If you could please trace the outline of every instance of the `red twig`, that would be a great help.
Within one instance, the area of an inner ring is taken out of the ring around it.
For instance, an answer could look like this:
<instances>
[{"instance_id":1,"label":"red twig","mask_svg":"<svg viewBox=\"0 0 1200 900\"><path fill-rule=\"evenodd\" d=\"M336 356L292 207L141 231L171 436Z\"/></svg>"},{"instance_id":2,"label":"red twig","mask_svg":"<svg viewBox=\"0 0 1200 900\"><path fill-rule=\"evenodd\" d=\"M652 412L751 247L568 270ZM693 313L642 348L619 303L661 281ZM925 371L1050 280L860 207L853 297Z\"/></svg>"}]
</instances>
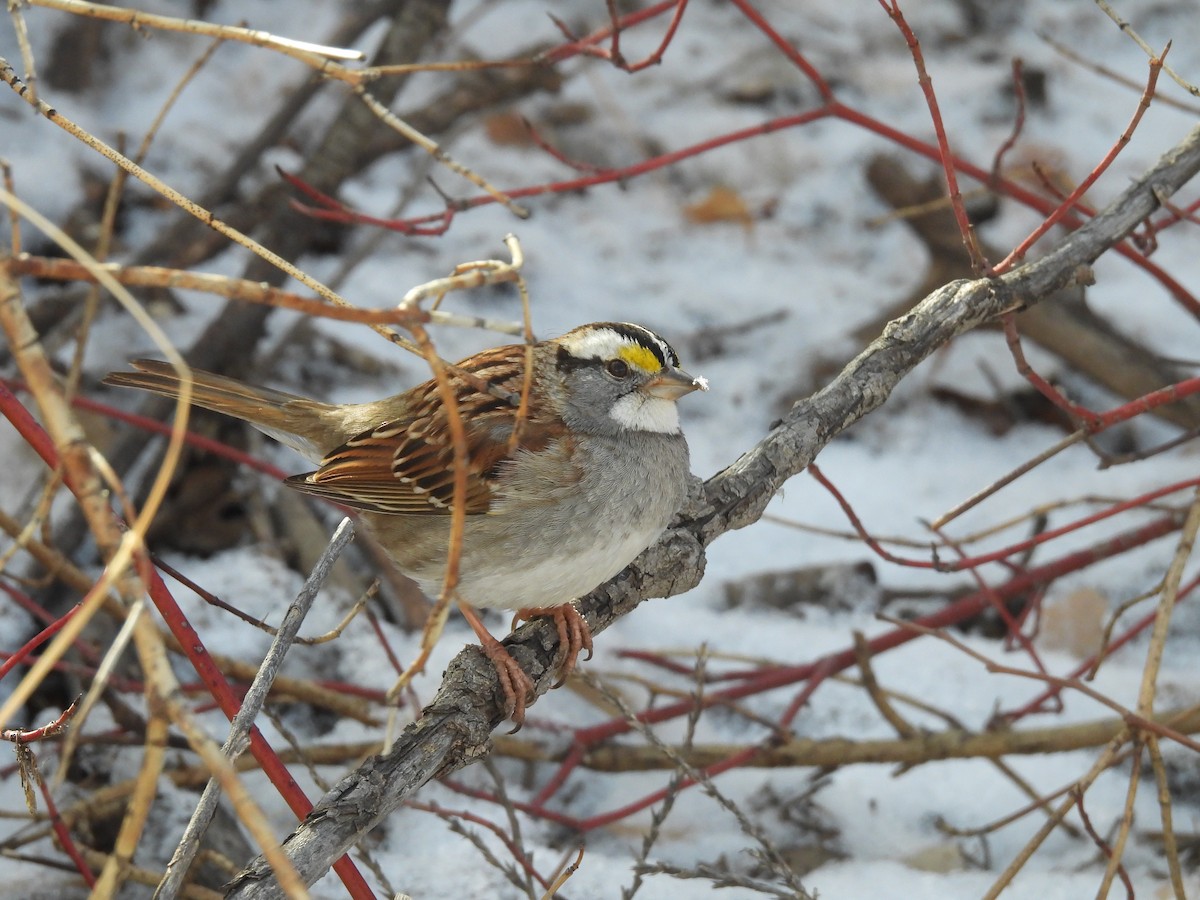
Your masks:
<instances>
[{"instance_id":1,"label":"red twig","mask_svg":"<svg viewBox=\"0 0 1200 900\"><path fill-rule=\"evenodd\" d=\"M364 609L364 613L382 648L397 676L404 672L406 667L402 664L393 649L375 613L369 607Z\"/></svg>"},{"instance_id":2,"label":"red twig","mask_svg":"<svg viewBox=\"0 0 1200 900\"><path fill-rule=\"evenodd\" d=\"M192 665L225 715L231 720L240 708L240 698L235 694L157 572L151 571L148 586L151 598ZM312 810L312 804L257 726L252 726L249 735L249 750L298 819L302 819ZM374 894L350 857L344 855L333 866L354 900L373 900Z\"/></svg>"},{"instance_id":3,"label":"red twig","mask_svg":"<svg viewBox=\"0 0 1200 900\"><path fill-rule=\"evenodd\" d=\"M1130 140L1142 117L1150 105L1164 60L1171 46L1169 41L1162 53L1149 61L1149 74L1146 86L1131 120L1108 153L1089 174L1052 213L1003 260L994 267L995 273L1003 273L1022 260L1033 244L1055 225L1109 167Z\"/></svg>"},{"instance_id":4,"label":"red twig","mask_svg":"<svg viewBox=\"0 0 1200 900\"><path fill-rule=\"evenodd\" d=\"M629 64L619 49L619 38L622 30L615 0L607 0L607 5L612 23L612 33L610 45L610 58L617 67L631 74L660 63L678 28L687 5L687 0L678 0L674 13L662 40L657 48L640 62Z\"/></svg>"},{"instance_id":5,"label":"red twig","mask_svg":"<svg viewBox=\"0 0 1200 900\"><path fill-rule=\"evenodd\" d=\"M366 687L362 685L331 679L317 679L315 682L318 686L344 694L361 697L381 704L387 701L387 691Z\"/></svg>"},{"instance_id":6,"label":"red twig","mask_svg":"<svg viewBox=\"0 0 1200 900\"><path fill-rule=\"evenodd\" d=\"M1092 413L1094 431L1100 431L1139 415L1149 412L1161 406L1179 401L1200 391L1200 377L1194 377L1156 390L1128 402L1105 413Z\"/></svg>"},{"instance_id":7,"label":"red twig","mask_svg":"<svg viewBox=\"0 0 1200 900\"><path fill-rule=\"evenodd\" d=\"M871 550L886 561L906 567L930 569L938 568L938 562L900 557L883 548L867 531L850 504L832 482L827 479L817 465L811 463L807 469L808 473L830 492L843 511L851 525Z\"/></svg>"},{"instance_id":8,"label":"red twig","mask_svg":"<svg viewBox=\"0 0 1200 900\"><path fill-rule=\"evenodd\" d=\"M815 663L803 687L793 699L779 721L779 727L781 731L790 730L794 719L808 702L817 689L828 677L849 666L843 658L828 657Z\"/></svg>"},{"instance_id":9,"label":"red twig","mask_svg":"<svg viewBox=\"0 0 1200 900\"><path fill-rule=\"evenodd\" d=\"M77 604L55 621L48 625L0 664L0 678L4 677L11 669L26 659L32 651L48 640L62 628L79 609L79 604Z\"/></svg>"},{"instance_id":10,"label":"red twig","mask_svg":"<svg viewBox=\"0 0 1200 900\"><path fill-rule=\"evenodd\" d=\"M624 806L579 821L580 830L587 831L606 826L643 810L660 802L669 795L695 785L697 781L687 776L673 785L666 786ZM746 764L760 751L755 747L748 747L700 770L706 778L712 778L722 773Z\"/></svg>"},{"instance_id":11,"label":"red twig","mask_svg":"<svg viewBox=\"0 0 1200 900\"><path fill-rule=\"evenodd\" d=\"M76 845L68 827L61 816L50 792L43 779L39 776L37 781L54 833L60 844L89 888L94 888L96 883L94 874Z\"/></svg>"},{"instance_id":12,"label":"red twig","mask_svg":"<svg viewBox=\"0 0 1200 900\"><path fill-rule=\"evenodd\" d=\"M40 622L47 623L54 623L58 617L44 608L31 597L0 579L0 591L6 594L18 605ZM100 655L92 644L81 638L76 638L72 645L82 658L98 664ZM29 662L34 662L36 658L30 657ZM60 662L60 665L70 666L75 664L65 664Z\"/></svg>"},{"instance_id":13,"label":"red twig","mask_svg":"<svg viewBox=\"0 0 1200 900\"><path fill-rule=\"evenodd\" d=\"M419 220L402 220L378 218L354 210L335 198L321 191L307 182L277 166L276 171L284 181L314 201L315 206L293 200L289 203L294 210L314 219L342 224L365 224L411 236L439 236L447 231L460 204L451 201L438 189L446 204L442 213ZM430 221L437 224L423 224Z\"/></svg>"},{"instance_id":14,"label":"red twig","mask_svg":"<svg viewBox=\"0 0 1200 900\"><path fill-rule=\"evenodd\" d=\"M77 697L56 720L40 728L31 730L7 729L0 731L0 739L13 743L23 783L28 786L28 779L37 784L46 806L52 829L61 846L75 865L81 876L90 887L95 887L95 880L92 873L75 844L69 830L62 819L40 772L37 757L29 745L38 741L61 734L76 711L78 701Z\"/></svg>"},{"instance_id":15,"label":"red twig","mask_svg":"<svg viewBox=\"0 0 1200 900\"><path fill-rule=\"evenodd\" d=\"M55 720L39 728L27 730L15 729L5 729L0 732L0 739L14 743L28 744L59 735L66 728L76 711L79 698L77 697Z\"/></svg>"},{"instance_id":16,"label":"red twig","mask_svg":"<svg viewBox=\"0 0 1200 900\"><path fill-rule=\"evenodd\" d=\"M1030 167L1044 191L1061 202L1065 201L1068 195L1056 184L1048 171L1040 161L1035 159L1030 162ZM1090 217L1094 215L1094 209L1077 197L1070 205L1074 209L1085 216Z\"/></svg>"},{"instance_id":17,"label":"red twig","mask_svg":"<svg viewBox=\"0 0 1200 900\"><path fill-rule=\"evenodd\" d=\"M611 169L590 164L582 161L569 158L560 150L548 142L528 119L522 116L520 121L527 130L529 137L538 148L566 166L576 171L594 174L612 171Z\"/></svg>"},{"instance_id":18,"label":"red twig","mask_svg":"<svg viewBox=\"0 0 1200 900\"><path fill-rule=\"evenodd\" d=\"M1070 792L1083 825L1086 832L1106 859L1111 859L1113 855L1112 848L1095 829L1086 810L1084 802L1084 793L1077 785ZM1126 888L1128 900L1132 900L1136 896L1131 880L1122 862L1118 861L1116 871ZM1140 742L1135 743L1131 767L1139 767L1142 746Z\"/></svg>"},{"instance_id":19,"label":"red twig","mask_svg":"<svg viewBox=\"0 0 1200 900\"><path fill-rule=\"evenodd\" d=\"M948 141L932 81L927 71L919 41L905 19L897 0L877 0L900 30L908 46L918 73L918 81L929 109L936 137L940 161L945 175L950 202L974 272L978 275L993 274L984 258L965 209Z\"/></svg>"},{"instance_id":20,"label":"red twig","mask_svg":"<svg viewBox=\"0 0 1200 900\"><path fill-rule=\"evenodd\" d=\"M1009 312L1003 318L1006 341L1018 372L1040 393L1055 406L1063 411L1076 426L1094 434L1165 405L1179 401L1200 391L1200 377L1190 378L1148 393L1103 413L1099 413L1073 403L1068 400L1029 365L1023 352L1014 314Z\"/></svg>"},{"instance_id":21,"label":"red twig","mask_svg":"<svg viewBox=\"0 0 1200 900\"><path fill-rule=\"evenodd\" d=\"M1158 233L1174 225L1185 221L1194 225L1200 225L1200 217L1196 213L1200 206L1200 199L1186 206L1180 206L1160 194L1157 198L1167 213L1158 219L1147 219L1144 223L1144 231L1131 233L1130 239L1141 252L1148 255L1157 249L1158 243L1157 237Z\"/></svg>"},{"instance_id":22,"label":"red twig","mask_svg":"<svg viewBox=\"0 0 1200 900\"><path fill-rule=\"evenodd\" d=\"M48 624L57 620L58 616L50 612L44 607L27 594L10 585L4 580L0 578L0 591L5 593L28 613L42 623Z\"/></svg>"},{"instance_id":23,"label":"red twig","mask_svg":"<svg viewBox=\"0 0 1200 900\"><path fill-rule=\"evenodd\" d=\"M67 661L59 659L53 666L54 671L68 673L77 677L87 679L94 678L99 671L98 667ZM110 677L110 684L117 690L129 693L144 693L144 683L139 681L115 674ZM30 654L22 661L30 665L37 663L42 657L37 654ZM9 658L10 654L0 651L0 660Z\"/></svg>"},{"instance_id":24,"label":"red twig","mask_svg":"<svg viewBox=\"0 0 1200 900\"><path fill-rule=\"evenodd\" d=\"M1067 534L1133 509L1143 507L1164 496L1200 485L1200 479L1193 479L1183 482L1177 482L1108 507L1088 516L1083 517L1057 529L1047 530L1024 541L1018 542L1000 550L962 560L952 565L941 567L945 571L957 571L970 565L980 565L985 563L999 561L1016 553L1021 553Z\"/></svg>"},{"instance_id":25,"label":"red twig","mask_svg":"<svg viewBox=\"0 0 1200 900\"><path fill-rule=\"evenodd\" d=\"M639 163L619 169L608 169L584 177L517 188L505 192L511 199L520 199L549 194L575 193L590 187L616 182L622 182L675 164L683 160L721 147L825 118L835 113L832 109L823 107L808 112L768 121L759 125L718 136L680 150L649 158ZM430 222L443 222L446 213L439 213L399 220L378 220L343 207L343 211L336 216L317 214L319 218L335 219L351 223L374 224L397 231L401 231ZM456 202L456 210L462 211L492 204L496 200L488 194L484 194Z\"/></svg>"},{"instance_id":26,"label":"red twig","mask_svg":"<svg viewBox=\"0 0 1200 900\"><path fill-rule=\"evenodd\" d=\"M836 103L827 109L829 115L860 126L935 162L941 162L937 148L916 139L851 107ZM1178 282L1124 240L1111 249L1145 271L1168 291L1176 302L1185 308L1195 318L1200 319L1200 301ZM990 184L994 189L1036 211L1048 216L1057 208L1056 203L1031 191L1008 179ZM951 161L958 172L989 184L990 173L958 157L952 157ZM1077 216L1066 213L1059 222L1073 231L1084 223Z\"/></svg>"},{"instance_id":27,"label":"red twig","mask_svg":"<svg viewBox=\"0 0 1200 900\"><path fill-rule=\"evenodd\" d=\"M636 660L694 680L697 676L695 667L677 662L655 652L631 649L617 649L614 654L619 658ZM742 680L761 671L761 667L755 669L724 672L716 672L706 669L703 674L704 683L708 684Z\"/></svg>"},{"instance_id":28,"label":"red twig","mask_svg":"<svg viewBox=\"0 0 1200 900\"><path fill-rule=\"evenodd\" d=\"M636 71L660 61L663 53L673 37L686 6L686 0L665 0L646 8L620 17L615 16L615 4L609 3L610 24L583 38L576 38L561 21L551 14L551 19L567 39L567 43L548 51L538 57L538 61L554 64L577 55L587 55L609 60L626 71ZM619 36L620 32L664 13L673 8L675 12L658 50L635 68L629 68L619 50ZM610 39L610 50L602 50L597 46L606 39Z\"/></svg>"},{"instance_id":29,"label":"red twig","mask_svg":"<svg viewBox=\"0 0 1200 900\"><path fill-rule=\"evenodd\" d=\"M694 786L697 781L686 777L674 787L665 787L650 793L629 804L592 816L580 819L547 808L536 801L528 802L510 801L515 808L531 816L553 822L583 832L606 826L641 811L659 802L672 792ZM760 751L755 747L748 747L701 770L706 777L712 777L745 764ZM502 802L489 792L470 787L446 778L442 783L447 787L466 796L495 803Z\"/></svg>"},{"instance_id":30,"label":"red twig","mask_svg":"<svg viewBox=\"0 0 1200 900\"><path fill-rule=\"evenodd\" d=\"M1015 554L1023 553L1055 539L1135 508L1143 507L1164 496L1200 485L1200 478L1174 483L1109 506L1090 515L1082 517L1056 529L1048 530L995 551L961 559L953 563L945 563L935 558L932 562L898 557L885 551L868 533L846 500L816 466L809 464L809 472L831 492L847 516L855 530L872 550L890 562L907 567L930 568L943 572L954 572L993 562L1002 562Z\"/></svg>"},{"instance_id":31,"label":"red twig","mask_svg":"<svg viewBox=\"0 0 1200 900\"><path fill-rule=\"evenodd\" d=\"M1026 98L1023 74L1023 61L1019 58L1013 58L1012 63L1012 78L1014 95L1016 103L1016 112L1012 131L1009 136L998 149L993 161L992 170L992 176L989 180L989 186L999 183L1004 158L1016 143L1022 133L1025 122L1025 108Z\"/></svg>"},{"instance_id":32,"label":"red twig","mask_svg":"<svg viewBox=\"0 0 1200 900\"><path fill-rule=\"evenodd\" d=\"M1026 653L1037 670L1044 674L1048 673L1029 636L1024 633L1018 621L1013 617L1006 604L999 599L978 570L976 565L966 566L981 593L988 597L992 608L999 616L1004 623L1008 640L1017 642ZM960 563L964 563L969 559L958 543L949 539L940 531L935 531L943 541L960 556Z\"/></svg>"},{"instance_id":33,"label":"red twig","mask_svg":"<svg viewBox=\"0 0 1200 900\"><path fill-rule=\"evenodd\" d=\"M1038 392L1056 407L1062 410L1076 426L1092 433L1097 416L1089 409L1074 404L1069 401L1029 365L1024 354L1016 324L1015 313L1009 312L1002 317L1007 345L1012 356L1017 370Z\"/></svg>"},{"instance_id":34,"label":"red twig","mask_svg":"<svg viewBox=\"0 0 1200 900\"><path fill-rule=\"evenodd\" d=\"M786 40L778 32L747 0L732 0L733 4L811 81L818 91L824 104L831 107L835 104L835 98L831 86L815 67Z\"/></svg>"}]
</instances>

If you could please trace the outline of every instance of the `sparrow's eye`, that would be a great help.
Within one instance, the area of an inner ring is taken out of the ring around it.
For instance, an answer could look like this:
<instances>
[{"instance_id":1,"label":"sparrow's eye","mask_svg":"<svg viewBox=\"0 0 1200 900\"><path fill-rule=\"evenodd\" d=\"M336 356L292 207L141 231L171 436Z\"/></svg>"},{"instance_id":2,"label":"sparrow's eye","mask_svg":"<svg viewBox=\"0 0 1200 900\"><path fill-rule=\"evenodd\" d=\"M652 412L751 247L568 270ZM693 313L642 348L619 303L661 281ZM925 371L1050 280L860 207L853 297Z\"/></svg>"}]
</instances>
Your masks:
<instances>
[{"instance_id":1,"label":"sparrow's eye","mask_svg":"<svg viewBox=\"0 0 1200 900\"><path fill-rule=\"evenodd\" d=\"M623 379L629 376L630 370L628 365L623 359L614 359L607 362L605 367L607 372L616 379Z\"/></svg>"}]
</instances>

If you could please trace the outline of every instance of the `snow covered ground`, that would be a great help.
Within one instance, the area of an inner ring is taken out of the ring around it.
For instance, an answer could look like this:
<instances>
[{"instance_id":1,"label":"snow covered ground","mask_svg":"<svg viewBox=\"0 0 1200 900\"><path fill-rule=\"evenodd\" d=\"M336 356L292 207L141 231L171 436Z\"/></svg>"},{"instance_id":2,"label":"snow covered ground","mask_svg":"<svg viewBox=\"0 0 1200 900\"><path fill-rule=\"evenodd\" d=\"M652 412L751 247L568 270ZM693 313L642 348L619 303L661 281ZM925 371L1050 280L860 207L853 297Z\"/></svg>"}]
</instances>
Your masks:
<instances>
[{"instance_id":1,"label":"snow covered ground","mask_svg":"<svg viewBox=\"0 0 1200 900\"><path fill-rule=\"evenodd\" d=\"M760 438L785 405L817 388L814 369L840 365L862 349L851 332L906 296L923 279L927 252L903 223L875 221L888 211L865 182L864 164L875 152L894 151L917 172L933 169L862 128L829 119L733 144L626 183L533 200L528 222L492 205L458 217L445 237L421 240L388 235L339 288L362 306L385 306L410 286L444 274L461 261L503 255L502 236L512 230L522 240L536 332L543 337L595 319L640 321L667 337L713 389L680 404L696 475L712 476ZM1059 55L1042 32L1141 85L1147 72L1146 55L1089 0L1036 0L1007 4L914 0L903 7L920 40L955 151L985 169L1011 130L1010 60L1045 71L1047 102L1029 109L1017 155L1042 156L1076 181L1089 172L1127 125L1139 95ZM931 763L906 772L865 764L836 770L803 808L840 856L804 875L805 886L827 900L981 897L1045 819L1031 814L978 840L948 838L935 823L976 828L1021 808L1028 800L987 760ZM561 93L534 97L519 108L535 122L552 108L577 103L591 115L554 135L567 156L616 167L817 105L812 85L730 3L691 3L662 65L632 76L589 60L572 61ZM1021 384L998 331L967 336L916 371L885 406L828 447L818 462L873 533L926 540L923 525L1062 437L1058 429L1025 421L1002 436L930 393L944 385L983 397ZM970 587L969 579L885 564L858 542L817 535L766 520L714 543L702 585L685 595L647 603L599 637L591 672L657 674L616 651L692 648L799 664L891 628L865 600L837 610L788 611L727 607L725 586L762 573L869 559L889 591ZM932 139L929 114L902 36L875 0L769 1L757 7L832 82L841 100L917 138ZM301 67L259 48L227 45L173 109L145 164L185 194L195 195L302 73ZM103 138L141 134L202 42L111 25L123 35L106 84L47 100ZM407 810L387 823L371 853L396 887L419 899L519 895L473 846L426 813ZM1102 470L1082 445L1056 457L951 526L963 535L1052 501L1096 495L1123 498L1197 475L1196 447L1188 445L1146 463ZM996 675L946 643L922 639L874 660L878 680L982 730L996 709L1015 708L1042 690L1039 682ZM25 201L58 220L80 200L82 168L106 173L104 163L7 93L0 95L0 147ZM1088 303L1165 356L1195 359L1196 325L1139 269L1108 256L1098 264ZM456 32L444 55L501 57L539 41L561 40L547 12L592 29L606 21L603 2L455 4ZM686 868L704 863L750 871L752 839L712 800L694 788L681 794L649 858ZM192 579L240 606L260 597L279 610L301 580L250 545L207 559L171 557ZM1024 867L1006 896L1071 899L1095 894L1105 864L1093 842L1057 831ZM809 769L741 769L715 781L785 848L815 843L785 812L811 785ZM588 835L583 864L562 890L573 899L619 897L651 814L649 810ZM451 154L505 188L573 177L561 163L528 146L497 146L477 123L449 142ZM1048 602L1089 587L1115 606L1155 586L1175 549L1170 538L1054 583ZM827 683L795 722L804 737L888 738L895 735L859 688ZM1192 111L1153 104L1131 144L1088 198L1098 208L1177 141L1197 119ZM339 3L211 3L206 16L320 42L341 15ZM1200 83L1195 3L1176 0L1122 10L1153 47L1175 39L1168 61L1186 78ZM374 636L365 626L296 657L339 679L381 690L391 685ZM578 818L619 807L663 785L663 772L611 775L575 771L558 801ZM1151 833L1160 827L1152 777L1136 799L1135 837L1123 857L1139 897L1171 896L1163 858ZM345 188L343 199L370 214L388 215L420 160L412 154L385 158ZM1195 664L1200 619L1183 605L1162 673L1161 695L1182 706L1200 694ZM87 373L96 377L154 349L129 323L110 315L100 321L87 353ZM844 530L845 516L819 484L801 475L769 507L771 516ZM1096 750L1008 759L1036 791L1053 792L1087 772ZM771 202L773 213L752 223L692 224L682 211L718 186L733 188L754 209ZM261 653L266 639L196 601L187 605L200 632L230 655ZM1135 705L1146 644L1140 639L1109 660L1094 686L1120 703ZM1129 772L1125 767L1101 775L1087 795L1087 811L1100 833L1110 835L1124 808ZM1188 289L1200 290L1194 226L1166 233L1154 259ZM0 430L0 498L18 498L39 472L8 428ZM316 328L402 369L415 384L423 370L361 326L322 322ZM544 696L530 718L577 726L600 719L596 708L568 689ZM555 825L526 819L522 837L543 871L577 840ZM1011 247L1040 217L1007 200L981 235L994 246ZM734 743L766 737L731 715L703 716L696 741ZM430 698L445 664L472 635L454 618L416 691ZM512 293L487 291L449 301L476 314L516 319L520 309ZM709 882L650 876L641 896L674 900L712 895ZM187 312L161 322L182 344L219 306L211 300L186 297ZM1069 693L1064 714L1022 722L1022 727L1094 719L1110 713L1093 701ZM496 341L493 335L444 330L435 335L444 357L456 357ZM43 59L63 15L27 10L34 54ZM420 799L498 819L497 809L431 784ZM501 761L511 791L535 792L550 772ZM714 355L697 338L777 311L779 320L725 337ZM122 241L135 247L162 224L145 210L130 217ZM0 884L33 885L45 872L0 858ZM348 383L331 385L326 400L361 400L397 388ZM179 833L164 826L145 843L146 865L160 865ZM1175 796L1175 826L1182 835L1200 827L1195 797ZM630 60L654 48L664 19L621 42ZM1088 544L1131 523L1124 518L1052 545L1049 553ZM793 695L779 691L747 702L759 714L777 717ZM400 105L413 107L439 87L438 74L420 75ZM24 807L15 777L0 779L0 811ZM378 732L343 722L326 740L368 740ZM331 275L339 260L317 257L296 261L319 279ZM1056 674L1080 661L1067 650L1047 649L1043 657ZM265 787L256 791L286 834L292 820ZM1006 656L1001 643L974 635L963 640L994 660ZM207 262L205 271L238 272L243 250ZM1147 443L1174 433L1160 424L1137 424L1134 436ZM305 631L333 626L342 610L329 602ZM304 114L316 129L336 106L331 95ZM417 637L396 630L388 635L401 655L413 653ZM0 56L19 60L11 30L0 27ZM1056 359L1027 347L1033 365L1056 374ZM334 877L313 888L315 897L345 896ZM296 150L278 147L269 161L294 168ZM281 312L270 323L275 338L286 335L293 318ZM0 631L25 627L0 603ZM735 102L764 84L772 89L763 103ZM437 182L458 196L468 187L440 171ZM1187 101L1187 94L1164 76L1161 95ZM910 712L919 727L944 728L936 717ZM461 779L486 788L484 774L468 769ZM180 829L192 794L178 796ZM427 190L418 205L433 211L439 201ZM1187 889L1200 893L1200 875L1191 867ZM1052 527L1078 513L1052 513Z\"/></svg>"}]
</instances>

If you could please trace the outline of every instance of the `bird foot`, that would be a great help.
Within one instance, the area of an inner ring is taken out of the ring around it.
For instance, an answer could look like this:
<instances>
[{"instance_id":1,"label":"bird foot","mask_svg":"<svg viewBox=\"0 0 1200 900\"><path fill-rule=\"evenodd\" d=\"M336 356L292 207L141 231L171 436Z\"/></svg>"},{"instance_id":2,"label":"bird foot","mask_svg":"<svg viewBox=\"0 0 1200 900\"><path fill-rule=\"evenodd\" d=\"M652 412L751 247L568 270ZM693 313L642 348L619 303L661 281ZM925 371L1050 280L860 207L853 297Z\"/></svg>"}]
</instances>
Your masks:
<instances>
[{"instance_id":1,"label":"bird foot","mask_svg":"<svg viewBox=\"0 0 1200 900\"><path fill-rule=\"evenodd\" d=\"M528 698L533 695L535 686L533 680L520 666L503 645L493 638L490 642L481 640L482 650L495 667L502 690L505 696L505 713L515 723L511 733L515 733L523 727Z\"/></svg>"},{"instance_id":2,"label":"bird foot","mask_svg":"<svg viewBox=\"0 0 1200 900\"><path fill-rule=\"evenodd\" d=\"M542 617L552 618L557 628L562 657L558 667L560 676L554 687L560 687L574 669L581 651L587 650L586 659L591 659L593 652L593 644L590 629L582 615L572 603L546 608L524 608L516 611L513 622L514 628L519 621Z\"/></svg>"},{"instance_id":3,"label":"bird foot","mask_svg":"<svg viewBox=\"0 0 1200 900\"><path fill-rule=\"evenodd\" d=\"M476 634L483 652L495 667L500 685L505 697L504 708L507 717L513 721L515 726L510 733L514 733L522 727L529 698L533 696L535 687L532 679L520 666L507 650L487 629L471 607L460 601L460 610Z\"/></svg>"}]
</instances>

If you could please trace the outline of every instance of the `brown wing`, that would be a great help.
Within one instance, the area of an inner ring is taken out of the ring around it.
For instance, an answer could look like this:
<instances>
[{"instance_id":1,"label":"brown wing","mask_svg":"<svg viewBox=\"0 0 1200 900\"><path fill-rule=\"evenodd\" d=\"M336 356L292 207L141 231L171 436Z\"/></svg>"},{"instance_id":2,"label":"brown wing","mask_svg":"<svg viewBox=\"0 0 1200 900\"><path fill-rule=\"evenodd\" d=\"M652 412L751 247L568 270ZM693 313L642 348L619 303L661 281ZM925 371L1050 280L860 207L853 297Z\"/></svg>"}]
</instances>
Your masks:
<instances>
[{"instance_id":1,"label":"brown wing","mask_svg":"<svg viewBox=\"0 0 1200 900\"><path fill-rule=\"evenodd\" d=\"M386 514L450 514L454 493L454 447L449 435L448 416L435 381L431 380L413 389L407 416L374 427L327 454L316 471L286 479L289 485L301 491L330 499L350 507ZM510 457L510 441L517 418L517 407L505 399L492 396L451 374L465 431L469 460L466 482L466 513L486 514L492 502L494 481L500 464ZM458 365L487 383L519 397L525 373L525 356L509 347L485 351ZM563 433L562 421L557 418L526 416L521 425L517 447L535 452ZM531 402L537 395L537 381L531 386Z\"/></svg>"}]
</instances>

